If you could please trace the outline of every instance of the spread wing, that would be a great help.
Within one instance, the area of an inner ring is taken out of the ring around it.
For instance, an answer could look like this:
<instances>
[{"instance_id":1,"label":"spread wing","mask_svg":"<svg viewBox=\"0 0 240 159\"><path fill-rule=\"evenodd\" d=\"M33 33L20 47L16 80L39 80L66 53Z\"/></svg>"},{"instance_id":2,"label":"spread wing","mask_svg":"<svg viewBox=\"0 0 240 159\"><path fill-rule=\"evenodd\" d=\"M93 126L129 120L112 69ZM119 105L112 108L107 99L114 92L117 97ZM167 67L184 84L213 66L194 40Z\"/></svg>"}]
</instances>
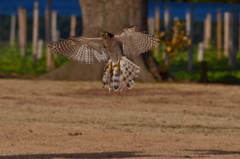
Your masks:
<instances>
[{"instance_id":1,"label":"spread wing","mask_svg":"<svg viewBox=\"0 0 240 159\"><path fill-rule=\"evenodd\" d=\"M129 56L127 57L135 56L148 51L154 47L158 46L160 40L154 35L146 34L142 32L139 32L135 31L136 27L137 26L133 26L126 28L119 34L114 36L116 38L120 41L121 41L123 45L123 49L124 55Z\"/></svg>"},{"instance_id":2,"label":"spread wing","mask_svg":"<svg viewBox=\"0 0 240 159\"><path fill-rule=\"evenodd\" d=\"M55 54L64 56L75 61L77 61L83 63L92 64L96 62L104 62L108 60L109 58L106 48L103 45L102 39L100 38L95 38L75 37L71 37L68 39L60 39L59 41L51 42L50 46L49 46L51 49Z\"/></svg>"}]
</instances>

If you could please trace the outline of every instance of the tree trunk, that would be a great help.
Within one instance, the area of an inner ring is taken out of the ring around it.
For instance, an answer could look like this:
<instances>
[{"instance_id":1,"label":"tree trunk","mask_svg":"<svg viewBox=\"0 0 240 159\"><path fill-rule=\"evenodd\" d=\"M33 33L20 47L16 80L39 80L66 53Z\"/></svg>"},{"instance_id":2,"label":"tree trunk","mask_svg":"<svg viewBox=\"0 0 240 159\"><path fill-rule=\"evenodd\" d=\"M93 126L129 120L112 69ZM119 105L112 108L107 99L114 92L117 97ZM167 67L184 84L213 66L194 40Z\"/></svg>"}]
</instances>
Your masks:
<instances>
[{"instance_id":1,"label":"tree trunk","mask_svg":"<svg viewBox=\"0 0 240 159\"><path fill-rule=\"evenodd\" d=\"M79 0L81 8L83 21L83 36L88 37L99 37L102 31L107 31L114 34L119 32L123 29L132 25L137 25L137 31L147 31L147 0ZM102 76L102 71L104 67L104 64L98 64L90 65L82 64L74 62L71 62L59 68L44 76L51 79L59 79L82 80L100 80ZM156 67L156 64L150 53L145 53L137 57L131 59L134 63L141 67L141 72L136 80L141 81L154 82L152 81L161 80L160 73L160 69Z\"/></svg>"}]
</instances>

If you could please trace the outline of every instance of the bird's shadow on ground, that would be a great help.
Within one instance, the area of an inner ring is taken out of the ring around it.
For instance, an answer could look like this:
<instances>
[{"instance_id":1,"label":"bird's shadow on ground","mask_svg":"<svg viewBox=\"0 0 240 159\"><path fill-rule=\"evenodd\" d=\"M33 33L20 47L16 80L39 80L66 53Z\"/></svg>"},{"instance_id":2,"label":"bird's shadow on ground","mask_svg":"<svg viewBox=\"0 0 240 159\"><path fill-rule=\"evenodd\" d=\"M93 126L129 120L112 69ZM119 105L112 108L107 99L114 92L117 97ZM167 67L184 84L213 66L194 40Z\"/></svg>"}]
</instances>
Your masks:
<instances>
[{"instance_id":1,"label":"bird's shadow on ground","mask_svg":"<svg viewBox=\"0 0 240 159\"><path fill-rule=\"evenodd\" d=\"M117 152L108 152L90 153L79 153L53 154L40 154L14 155L4 156L0 156L0 159L39 159L55 159L59 158L64 159L70 158L77 159L97 159L116 158L136 158L155 157L159 157L161 156L152 155L140 154L143 152L131 151L121 151Z\"/></svg>"},{"instance_id":2,"label":"bird's shadow on ground","mask_svg":"<svg viewBox=\"0 0 240 159\"><path fill-rule=\"evenodd\" d=\"M200 149L195 149L197 150L193 149L194 150L190 149L185 149L182 151L186 151L193 152L197 155L205 156L216 155L236 155L234 154L239 155L240 153L240 151L232 151L220 150Z\"/></svg>"},{"instance_id":3,"label":"bird's shadow on ground","mask_svg":"<svg viewBox=\"0 0 240 159\"><path fill-rule=\"evenodd\" d=\"M198 150L186 149L181 150L184 151L192 152L196 153L194 155L176 156L153 155L145 154L140 154L143 152L133 151L126 151L108 152L88 153L76 153L48 154L32 154L20 155L16 155L0 156L0 159L48 159L58 159L56 158L65 159L70 159L68 158L75 159L97 159L116 158L147 158L145 157L152 158L160 158L164 157L179 158L190 158L199 157L203 158L208 157L212 155L235 155L233 154L239 155L240 151L235 151L215 150Z\"/></svg>"}]
</instances>

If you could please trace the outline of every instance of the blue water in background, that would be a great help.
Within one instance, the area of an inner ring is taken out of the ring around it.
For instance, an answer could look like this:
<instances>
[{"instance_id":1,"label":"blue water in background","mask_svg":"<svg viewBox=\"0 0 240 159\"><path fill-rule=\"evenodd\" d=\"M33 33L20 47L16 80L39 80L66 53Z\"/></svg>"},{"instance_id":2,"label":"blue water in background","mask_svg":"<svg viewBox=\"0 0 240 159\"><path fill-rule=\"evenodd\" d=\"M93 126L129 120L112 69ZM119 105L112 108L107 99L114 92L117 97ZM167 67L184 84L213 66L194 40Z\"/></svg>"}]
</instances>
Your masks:
<instances>
[{"instance_id":1,"label":"blue water in background","mask_svg":"<svg viewBox=\"0 0 240 159\"><path fill-rule=\"evenodd\" d=\"M212 13L212 20L215 21L216 19L216 14L219 8L222 12L231 11L240 12L240 3L236 4L216 3L198 3L176 2L150 2L152 1L148 2L148 16L150 17L154 17L155 8L158 7L160 8L160 13L161 19L163 19L165 7L169 7L171 15L171 19L178 17L180 21L181 20L185 20L185 16L186 12L191 12L189 11L193 10L194 19L197 20L202 21L206 18L206 13ZM33 14L33 5L36 0L0 0L0 15L17 15L17 11L18 7L26 8L27 12L27 16L32 16ZM81 16L80 6L78 0L52 0L52 10L56 10L57 11L57 15L61 17L68 17L72 15L76 15L77 17L81 17L82 15ZM44 16L45 9L47 4L47 0L38 0L39 4L40 16Z\"/></svg>"}]
</instances>

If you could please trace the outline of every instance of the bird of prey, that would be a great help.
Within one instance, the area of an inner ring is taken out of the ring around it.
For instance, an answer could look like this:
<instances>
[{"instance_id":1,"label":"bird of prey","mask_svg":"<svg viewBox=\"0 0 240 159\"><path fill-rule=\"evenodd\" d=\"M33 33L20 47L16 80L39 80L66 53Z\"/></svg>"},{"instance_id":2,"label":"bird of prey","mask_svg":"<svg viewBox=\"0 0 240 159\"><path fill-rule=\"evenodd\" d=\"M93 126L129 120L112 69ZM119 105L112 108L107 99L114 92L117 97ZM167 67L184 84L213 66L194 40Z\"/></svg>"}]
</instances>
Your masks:
<instances>
[{"instance_id":1,"label":"bird of prey","mask_svg":"<svg viewBox=\"0 0 240 159\"><path fill-rule=\"evenodd\" d=\"M133 87L134 81L140 71L140 67L134 64L134 63L127 59L127 57L136 56L140 54L148 51L154 47L158 46L160 40L153 35L148 34L141 32L136 31L136 26L132 26L122 30L119 34L114 34L104 31L101 33L102 37L93 38L79 37L70 37L67 39L60 39L60 41L51 42L50 47L53 53L64 56L75 61L83 63L92 64L96 62L107 62L107 63L103 71L102 83L104 88L105 85L108 85L109 90L122 91L124 85L127 85L127 88L131 89Z\"/></svg>"}]
</instances>

